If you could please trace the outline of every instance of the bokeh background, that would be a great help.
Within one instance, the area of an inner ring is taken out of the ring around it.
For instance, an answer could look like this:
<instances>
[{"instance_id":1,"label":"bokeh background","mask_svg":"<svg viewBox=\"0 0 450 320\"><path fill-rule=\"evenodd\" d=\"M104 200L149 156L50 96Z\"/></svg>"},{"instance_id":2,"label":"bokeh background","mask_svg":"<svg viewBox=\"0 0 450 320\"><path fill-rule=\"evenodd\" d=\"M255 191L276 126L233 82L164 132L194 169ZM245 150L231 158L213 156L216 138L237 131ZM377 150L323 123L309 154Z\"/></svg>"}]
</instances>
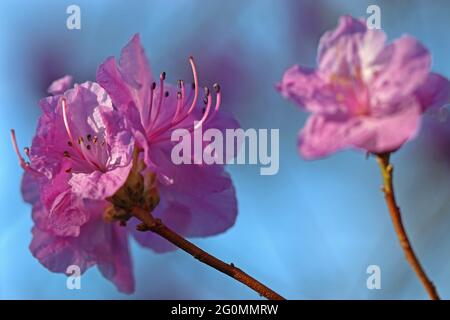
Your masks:
<instances>
[{"instance_id":1,"label":"bokeh background","mask_svg":"<svg viewBox=\"0 0 450 320\"><path fill-rule=\"evenodd\" d=\"M49 273L27 250L31 239L31 207L22 201L19 189L21 171L9 141L9 128L15 127L21 147L30 144L40 111L37 103L53 80L65 74L72 74L77 82L94 79L97 66L108 56L116 55L134 33L140 33L154 72L166 71L170 80L191 79L187 58L191 54L196 57L202 84L221 82L224 94L223 107L234 113L244 128L280 128L280 170L276 176L260 176L258 166L229 166L239 200L239 215L235 226L225 233L208 239L194 239L195 243L221 258L235 264L290 299L421 299L427 297L404 258L393 229L380 189L381 182L375 161L355 151L343 152L324 160L310 162L300 159L296 149L296 136L306 117L273 89L285 69L296 63L314 66L317 43L324 31L334 28L340 15L365 16L368 4L377 4L381 7L382 27L391 39L405 33L412 34L425 44L433 54L433 69L450 77L450 43L448 39L450 2L445 0L423 1L369 1L267 0L197 1L187 0L157 1L49 1L1 0L0 8L0 299L167 299L250 299L259 297L242 285L200 263L181 251L161 255L141 248L133 241L132 250L137 287L134 295L123 295L94 268L87 271L82 277L82 290L66 290L66 275ZM425 119L421 135L393 156L396 172L395 182L407 229L422 262L444 298L450 298L450 126L443 118L431 115ZM66 9L71 3L81 6L82 30L67 30L66 25ZM368 290L366 269L371 263L382 267L381 290Z\"/></svg>"}]
</instances>

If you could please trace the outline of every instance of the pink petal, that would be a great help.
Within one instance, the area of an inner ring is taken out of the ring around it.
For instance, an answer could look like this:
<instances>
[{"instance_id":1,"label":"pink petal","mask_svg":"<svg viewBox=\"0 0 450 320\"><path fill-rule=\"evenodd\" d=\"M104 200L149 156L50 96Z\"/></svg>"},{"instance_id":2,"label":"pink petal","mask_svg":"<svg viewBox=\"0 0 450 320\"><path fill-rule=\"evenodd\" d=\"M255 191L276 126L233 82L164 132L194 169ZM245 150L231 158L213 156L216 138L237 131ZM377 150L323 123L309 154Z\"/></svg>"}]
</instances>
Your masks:
<instances>
[{"instance_id":1,"label":"pink petal","mask_svg":"<svg viewBox=\"0 0 450 320\"><path fill-rule=\"evenodd\" d=\"M115 58L113 57L108 57L99 67L97 71L96 78L97 82L107 91L116 107L120 109L126 108L130 102L134 101L133 100L131 93L128 87L122 79L116 65Z\"/></svg>"},{"instance_id":2,"label":"pink petal","mask_svg":"<svg viewBox=\"0 0 450 320\"><path fill-rule=\"evenodd\" d=\"M122 76L122 78L128 85L134 99L133 100L141 113L148 105L150 101L150 87L153 81L150 68L149 63L145 55L145 51L141 44L139 34L135 34L126 46L122 50L119 62L118 70Z\"/></svg>"},{"instance_id":3,"label":"pink petal","mask_svg":"<svg viewBox=\"0 0 450 320\"><path fill-rule=\"evenodd\" d=\"M416 92L416 94L424 111L429 109L442 107L444 105L450 102L450 83L447 78L435 73L430 73L427 79L424 84L422 84Z\"/></svg>"},{"instance_id":4,"label":"pink petal","mask_svg":"<svg viewBox=\"0 0 450 320\"><path fill-rule=\"evenodd\" d=\"M386 47L377 59L377 74L369 85L372 96L372 103L376 104L383 103L396 104L402 99L411 95L427 80L431 62L431 58L427 49L412 37L404 36Z\"/></svg>"},{"instance_id":5,"label":"pink petal","mask_svg":"<svg viewBox=\"0 0 450 320\"><path fill-rule=\"evenodd\" d=\"M367 29L366 24L364 20L356 19L350 16L346 15L341 17L340 18L336 29L326 32L321 38L319 43L318 50L317 64L320 65L324 55L326 54L328 50L336 45L343 38L349 38L355 35L359 34L363 34Z\"/></svg>"},{"instance_id":6,"label":"pink petal","mask_svg":"<svg viewBox=\"0 0 450 320\"><path fill-rule=\"evenodd\" d=\"M117 167L106 172L94 171L86 173L73 173L69 183L72 188L72 192L76 193L80 197L87 199L102 200L113 195L125 182L131 169L132 162L127 165L122 167Z\"/></svg>"},{"instance_id":7,"label":"pink petal","mask_svg":"<svg viewBox=\"0 0 450 320\"><path fill-rule=\"evenodd\" d=\"M52 82L50 86L47 91L51 94L53 95L57 95L62 94L71 87L73 79L71 75L67 75L63 77Z\"/></svg>"},{"instance_id":8,"label":"pink petal","mask_svg":"<svg viewBox=\"0 0 450 320\"><path fill-rule=\"evenodd\" d=\"M104 277L110 280L115 284L119 291L126 293L133 293L135 289L134 284L134 279L132 263L129 251L127 236L127 229L116 224L112 224L105 227L107 234L107 242L108 246L105 251L102 247L102 252L98 252L98 255L102 257L98 263L98 267Z\"/></svg>"},{"instance_id":9,"label":"pink petal","mask_svg":"<svg viewBox=\"0 0 450 320\"><path fill-rule=\"evenodd\" d=\"M334 113L339 109L339 105L336 100L336 95L318 73L313 69L296 65L286 71L281 82L277 86L278 91L286 98L290 99L295 102L300 106L311 112L319 112Z\"/></svg>"},{"instance_id":10,"label":"pink petal","mask_svg":"<svg viewBox=\"0 0 450 320\"><path fill-rule=\"evenodd\" d=\"M307 159L315 159L324 157L341 150L349 148L355 148L374 153L386 152L396 150L403 144L415 135L420 123L420 107L415 99L409 99L397 107L396 113L379 117L357 117L342 119L338 119L328 118L323 115L312 115L300 133L298 142L299 150L303 157Z\"/></svg>"}]
</instances>

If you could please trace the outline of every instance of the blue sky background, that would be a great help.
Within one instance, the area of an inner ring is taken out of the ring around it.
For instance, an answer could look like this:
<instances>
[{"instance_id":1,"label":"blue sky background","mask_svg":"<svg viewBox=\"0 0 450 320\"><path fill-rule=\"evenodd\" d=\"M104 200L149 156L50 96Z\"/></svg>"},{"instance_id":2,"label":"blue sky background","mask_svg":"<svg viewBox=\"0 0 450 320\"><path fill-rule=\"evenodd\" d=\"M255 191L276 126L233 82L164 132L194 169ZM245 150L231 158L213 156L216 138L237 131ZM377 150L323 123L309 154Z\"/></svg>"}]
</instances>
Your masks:
<instances>
[{"instance_id":1,"label":"blue sky background","mask_svg":"<svg viewBox=\"0 0 450 320\"><path fill-rule=\"evenodd\" d=\"M250 299L259 297L247 288L179 251L161 256L131 243L137 289L134 295L122 295L92 267L82 277L82 290L66 290L65 275L50 273L34 259L28 249L31 238L31 207L22 201L19 189L21 171L9 141L9 128L16 128L20 145L25 146L31 141L39 114L37 103L52 80L71 73L77 82L93 80L97 66L108 56L116 55L134 33L140 33L154 72L167 71L169 80L190 79L187 56L195 55L202 83L221 82L223 90L223 108L233 112L244 128L280 128L280 170L276 176L260 176L258 166L229 166L239 201L239 215L235 226L222 235L205 239L194 239L195 243L218 257L235 264L288 298L295 299L426 299L426 294L406 262L395 235L380 189L381 182L375 161L355 151L343 152L324 160L309 162L302 160L296 151L296 134L307 117L272 89L286 69L296 63L314 66L317 43L324 31L334 28L340 15L365 16L367 5L376 3L381 6L382 27L391 39L405 33L413 34L429 48L433 56L433 69L450 77L450 43L448 39L450 2L444 0L426 1L319 1L315 0L183 1L20 1L0 1L0 298L5 299L124 299L137 298L160 299ZM448 123L438 123L437 119L429 116L419 137L407 145L392 158L396 169L395 183L406 226L420 259L443 297L450 298L450 151ZM380 265L382 274L382 290L367 290L366 285L366 267L372 264ZM74 3L81 7L82 29L69 31L66 27L66 7Z\"/></svg>"}]
</instances>

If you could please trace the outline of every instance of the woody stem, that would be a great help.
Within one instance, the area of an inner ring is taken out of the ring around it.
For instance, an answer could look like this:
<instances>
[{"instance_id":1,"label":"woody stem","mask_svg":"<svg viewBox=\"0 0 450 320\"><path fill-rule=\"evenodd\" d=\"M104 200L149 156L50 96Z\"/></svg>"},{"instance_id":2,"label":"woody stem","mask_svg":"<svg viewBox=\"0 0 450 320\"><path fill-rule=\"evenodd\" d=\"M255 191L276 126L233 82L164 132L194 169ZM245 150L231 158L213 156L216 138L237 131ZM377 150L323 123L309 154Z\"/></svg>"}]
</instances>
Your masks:
<instances>
[{"instance_id":1,"label":"woody stem","mask_svg":"<svg viewBox=\"0 0 450 320\"><path fill-rule=\"evenodd\" d=\"M432 300L440 300L439 296L433 284L426 274L417 257L413 249L403 224L400 209L397 204L394 191L393 182L393 167L390 163L390 153L385 153L381 154L377 154L376 158L380 168L383 180L383 188L382 188L389 211L394 227L396 233L407 260L415 272L428 294Z\"/></svg>"},{"instance_id":2,"label":"woody stem","mask_svg":"<svg viewBox=\"0 0 450 320\"><path fill-rule=\"evenodd\" d=\"M139 231L150 231L155 233L162 237L189 254L201 262L208 265L221 272L242 283L256 292L270 300L284 300L284 298L280 295L232 264L228 264L213 256L201 249L178 234L163 224L161 220L153 218L152 214L141 208L134 207L131 214L143 223L137 227Z\"/></svg>"}]
</instances>

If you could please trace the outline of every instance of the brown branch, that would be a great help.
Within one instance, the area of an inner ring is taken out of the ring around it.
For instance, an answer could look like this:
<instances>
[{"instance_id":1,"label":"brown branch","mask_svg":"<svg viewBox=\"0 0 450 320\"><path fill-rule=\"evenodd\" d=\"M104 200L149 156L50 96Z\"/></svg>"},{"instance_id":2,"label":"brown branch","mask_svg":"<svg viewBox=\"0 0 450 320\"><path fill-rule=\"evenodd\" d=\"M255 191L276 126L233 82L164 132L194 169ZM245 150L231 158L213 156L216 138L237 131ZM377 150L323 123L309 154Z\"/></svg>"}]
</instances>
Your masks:
<instances>
[{"instance_id":1,"label":"brown branch","mask_svg":"<svg viewBox=\"0 0 450 320\"><path fill-rule=\"evenodd\" d=\"M232 264L228 264L209 254L182 237L166 226L158 219L156 219L148 212L143 209L134 207L131 214L143 223L138 226L138 230L143 231L150 231L155 233L162 237L189 254L201 262L206 264L223 273L233 278L247 286L266 298L270 300L284 300L283 297L236 267Z\"/></svg>"},{"instance_id":2,"label":"brown branch","mask_svg":"<svg viewBox=\"0 0 450 320\"><path fill-rule=\"evenodd\" d=\"M413 269L432 300L438 300L440 299L435 287L431 281L427 276L418 259L412 247L403 224L400 209L397 205L393 185L393 167L390 163L390 153L388 153L375 155L382 174L383 180L383 188L382 188L392 221L401 246L405 254L407 260Z\"/></svg>"}]
</instances>

